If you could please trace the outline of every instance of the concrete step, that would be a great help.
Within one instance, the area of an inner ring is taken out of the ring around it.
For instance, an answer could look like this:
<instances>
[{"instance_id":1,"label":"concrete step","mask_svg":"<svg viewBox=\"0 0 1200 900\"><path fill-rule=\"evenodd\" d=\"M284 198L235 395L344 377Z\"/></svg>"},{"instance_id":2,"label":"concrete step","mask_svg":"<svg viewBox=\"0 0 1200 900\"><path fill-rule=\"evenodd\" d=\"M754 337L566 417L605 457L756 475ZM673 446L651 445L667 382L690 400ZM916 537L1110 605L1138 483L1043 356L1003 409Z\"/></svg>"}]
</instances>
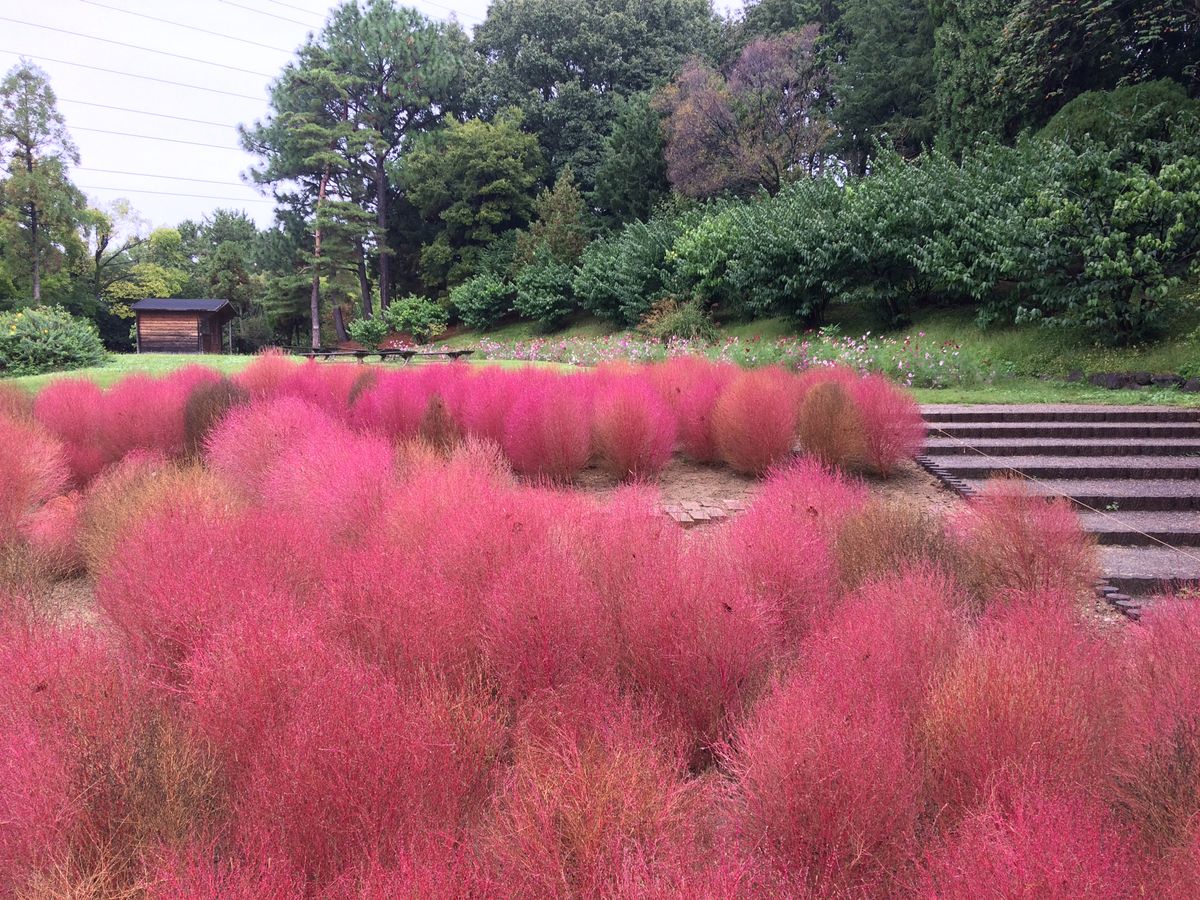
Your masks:
<instances>
[{"instance_id":1,"label":"concrete step","mask_svg":"<svg viewBox=\"0 0 1200 900\"><path fill-rule=\"evenodd\" d=\"M1080 510L1079 519L1084 529L1093 534L1101 545L1124 546L1160 546L1159 541L1175 547L1200 547L1200 512L1192 511L1173 512L1167 511L1127 511L1094 513Z\"/></svg>"},{"instance_id":2,"label":"concrete step","mask_svg":"<svg viewBox=\"0 0 1200 900\"><path fill-rule=\"evenodd\" d=\"M1200 553L1192 548L1185 548L1183 552L1155 547L1099 547L1099 553L1101 568L1110 583L1125 593L1137 597L1147 597L1172 588L1200 582Z\"/></svg>"},{"instance_id":3,"label":"concrete step","mask_svg":"<svg viewBox=\"0 0 1200 900\"><path fill-rule=\"evenodd\" d=\"M1109 422L1046 422L1042 423L1014 422L960 423L949 422L931 424L928 437L955 437L969 441L980 438L1055 438L1066 444L1078 438L1103 438L1115 441L1127 439L1189 438L1200 441L1200 422L1155 422L1133 423Z\"/></svg>"},{"instance_id":4,"label":"concrete step","mask_svg":"<svg viewBox=\"0 0 1200 900\"><path fill-rule=\"evenodd\" d=\"M1116 479L1111 480L1091 479L1041 479L1025 482L1031 492L1051 496L1066 496L1080 505L1104 512L1139 511L1181 511L1200 510L1200 493L1191 480L1153 479L1134 480ZM987 479L959 479L971 492L977 492L985 486Z\"/></svg>"},{"instance_id":5,"label":"concrete step","mask_svg":"<svg viewBox=\"0 0 1200 900\"><path fill-rule=\"evenodd\" d=\"M1076 438L1067 443L1055 437L1044 438L1038 437L987 438L964 443L955 439L932 435L927 438L924 451L927 456L979 455L978 451L991 456L1026 456L1043 453L1059 456L1086 457L1129 456L1200 456L1200 439L1159 437L1150 439L1127 438L1117 442L1104 438Z\"/></svg>"},{"instance_id":6,"label":"concrete step","mask_svg":"<svg viewBox=\"0 0 1200 900\"><path fill-rule=\"evenodd\" d=\"M939 467L955 477L967 479L985 479L989 477L1017 474L1035 478L1056 479L1126 479L1139 480L1162 479L1200 479L1200 456L1134 456L1088 457L1048 455L1007 456L988 459L981 456L955 455L937 459Z\"/></svg>"},{"instance_id":7,"label":"concrete step","mask_svg":"<svg viewBox=\"0 0 1200 900\"><path fill-rule=\"evenodd\" d=\"M1200 409L1175 407L1079 405L1051 404L1039 405L939 404L922 406L922 415L931 423L955 422L968 423L1001 422L1188 422L1200 421Z\"/></svg>"}]
</instances>

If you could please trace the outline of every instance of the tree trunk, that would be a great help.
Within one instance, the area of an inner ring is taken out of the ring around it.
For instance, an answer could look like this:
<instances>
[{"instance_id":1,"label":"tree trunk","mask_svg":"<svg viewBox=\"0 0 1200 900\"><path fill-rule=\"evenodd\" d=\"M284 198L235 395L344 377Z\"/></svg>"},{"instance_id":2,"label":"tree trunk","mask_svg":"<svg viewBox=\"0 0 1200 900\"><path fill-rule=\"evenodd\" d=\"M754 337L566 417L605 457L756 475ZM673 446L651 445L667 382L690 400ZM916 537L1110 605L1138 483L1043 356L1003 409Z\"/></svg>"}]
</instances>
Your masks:
<instances>
[{"instance_id":1,"label":"tree trunk","mask_svg":"<svg viewBox=\"0 0 1200 900\"><path fill-rule=\"evenodd\" d=\"M381 310L386 309L390 303L392 286L391 282L390 251L387 240L387 180L382 156L377 162L375 175L376 187L377 221L378 233L376 237L379 257L379 274L380 306Z\"/></svg>"},{"instance_id":2,"label":"tree trunk","mask_svg":"<svg viewBox=\"0 0 1200 900\"><path fill-rule=\"evenodd\" d=\"M29 207L32 273L32 286L33 300L38 303L41 299L41 278L38 212L36 202L31 201ZM25 147L25 154L26 169L31 177L33 173L33 159L31 147Z\"/></svg>"},{"instance_id":3,"label":"tree trunk","mask_svg":"<svg viewBox=\"0 0 1200 900\"><path fill-rule=\"evenodd\" d=\"M366 266L365 253L361 239L354 241L354 248L360 292L362 316L369 318L373 316L371 289Z\"/></svg>"},{"instance_id":4,"label":"tree trunk","mask_svg":"<svg viewBox=\"0 0 1200 900\"><path fill-rule=\"evenodd\" d=\"M320 316L320 300L319 267L321 252L321 230L319 222L320 209L326 193L330 171L327 163L324 168L319 186L318 196L315 213L316 220L314 227L314 249L310 308L311 312L311 348L318 351L321 347Z\"/></svg>"}]
</instances>

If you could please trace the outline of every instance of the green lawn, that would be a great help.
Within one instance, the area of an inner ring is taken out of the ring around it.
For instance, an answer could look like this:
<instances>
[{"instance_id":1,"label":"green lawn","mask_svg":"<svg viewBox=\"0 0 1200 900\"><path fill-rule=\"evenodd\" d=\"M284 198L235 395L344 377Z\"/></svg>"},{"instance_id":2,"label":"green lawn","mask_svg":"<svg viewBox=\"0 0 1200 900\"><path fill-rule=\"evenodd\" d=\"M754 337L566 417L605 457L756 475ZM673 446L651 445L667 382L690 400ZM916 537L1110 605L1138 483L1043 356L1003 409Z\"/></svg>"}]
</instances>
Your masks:
<instances>
[{"instance_id":1,"label":"green lawn","mask_svg":"<svg viewBox=\"0 0 1200 900\"><path fill-rule=\"evenodd\" d=\"M237 373L255 358L247 355L189 354L110 354L108 362L101 366L12 378L3 380L35 393L52 380L67 377L90 379L105 388L127 375L135 373L143 373L156 376L163 375L189 364L204 365L227 374ZM478 365L495 365L507 368L516 368L527 365L568 368L555 363L527 362L512 360L480 360L471 362ZM408 365L435 365L439 362L413 362ZM389 363L387 368L400 368L399 364ZM341 359L340 364L349 364Z\"/></svg>"},{"instance_id":2,"label":"green lawn","mask_svg":"<svg viewBox=\"0 0 1200 900\"><path fill-rule=\"evenodd\" d=\"M1061 380L1068 372L1141 371L1200 375L1200 320L1182 322L1165 340L1152 345L1117 349L1092 346L1061 332L1034 328L979 329L968 311L951 310L932 313L911 327L891 333L896 337L924 332L927 341L955 341L985 358L1001 375L994 383L939 389L918 389L914 392L922 402L979 403L1033 403L1052 402L1200 406L1200 395L1161 389L1111 391ZM103 366L73 371L9 379L13 383L35 392L55 377L87 377L105 387L133 371L161 375L187 364L202 364L229 374L240 370L252 360L249 356L166 354L113 354ZM797 333L795 327L786 318L771 318L723 326L723 336L771 341ZM542 336L528 323L511 323L487 333L462 332L446 343L464 347L486 338L502 342L523 341ZM579 317L568 327L549 336L556 339L600 337L614 332L613 328L597 318ZM860 310L848 309L830 318L847 337L861 335L871 327ZM498 361L493 364L509 367L527 364L516 361Z\"/></svg>"}]
</instances>

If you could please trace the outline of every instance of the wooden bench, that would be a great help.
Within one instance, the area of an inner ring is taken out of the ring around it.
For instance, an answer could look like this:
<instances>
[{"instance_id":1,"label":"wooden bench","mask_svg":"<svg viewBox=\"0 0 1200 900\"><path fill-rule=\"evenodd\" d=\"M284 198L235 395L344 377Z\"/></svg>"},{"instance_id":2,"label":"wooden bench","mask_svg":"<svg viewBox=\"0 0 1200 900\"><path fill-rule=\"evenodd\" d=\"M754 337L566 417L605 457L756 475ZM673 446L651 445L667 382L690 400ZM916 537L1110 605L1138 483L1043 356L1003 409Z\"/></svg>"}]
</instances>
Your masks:
<instances>
[{"instance_id":1,"label":"wooden bench","mask_svg":"<svg viewBox=\"0 0 1200 900\"><path fill-rule=\"evenodd\" d=\"M328 360L341 357L353 357L360 363L369 357L378 355L380 362L393 358L400 358L405 365L415 357L446 357L451 362L471 356L476 350L470 349L461 349L424 351L408 348L388 348L376 350L345 350L331 349L309 350L297 354L305 358Z\"/></svg>"}]
</instances>

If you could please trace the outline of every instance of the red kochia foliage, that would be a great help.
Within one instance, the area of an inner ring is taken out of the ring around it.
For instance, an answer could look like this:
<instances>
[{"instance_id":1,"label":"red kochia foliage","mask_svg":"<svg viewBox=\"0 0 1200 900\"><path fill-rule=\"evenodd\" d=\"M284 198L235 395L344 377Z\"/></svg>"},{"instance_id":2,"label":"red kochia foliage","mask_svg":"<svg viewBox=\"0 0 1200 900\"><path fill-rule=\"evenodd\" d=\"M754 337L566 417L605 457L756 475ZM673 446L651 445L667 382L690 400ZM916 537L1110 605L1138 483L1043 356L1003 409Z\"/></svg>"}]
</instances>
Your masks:
<instances>
[{"instance_id":1,"label":"red kochia foliage","mask_svg":"<svg viewBox=\"0 0 1200 900\"><path fill-rule=\"evenodd\" d=\"M277 350L267 350L262 352L247 366L232 379L250 393L251 397L262 398L275 396L284 382L291 376L298 363Z\"/></svg>"},{"instance_id":2,"label":"red kochia foliage","mask_svg":"<svg viewBox=\"0 0 1200 900\"><path fill-rule=\"evenodd\" d=\"M791 455L797 426L797 399L794 379L784 369L764 368L741 373L721 392L713 412L713 435L722 458L737 471L758 475L783 462Z\"/></svg>"},{"instance_id":3,"label":"red kochia foliage","mask_svg":"<svg viewBox=\"0 0 1200 900\"><path fill-rule=\"evenodd\" d=\"M84 562L78 540L78 531L81 501L79 492L72 493L55 497L31 514L26 521L23 529L25 538L38 562L48 573L60 577L82 570Z\"/></svg>"},{"instance_id":4,"label":"red kochia foliage","mask_svg":"<svg viewBox=\"0 0 1200 900\"><path fill-rule=\"evenodd\" d=\"M611 621L607 621L601 599L567 556L551 547L543 547L515 561L512 568L496 582L484 602L483 625L483 646L488 669L508 697L520 699L542 689L554 687L572 676L587 673L600 677L616 669L616 642Z\"/></svg>"},{"instance_id":5,"label":"red kochia foliage","mask_svg":"<svg viewBox=\"0 0 1200 900\"><path fill-rule=\"evenodd\" d=\"M489 829L487 846L508 893L520 896L621 896L618 885L634 863L643 873L676 872L699 861L697 838L701 826L697 789L683 780L684 755L651 709L639 708L609 685L588 679L567 684L530 702L514 732L514 762L501 787L495 824Z\"/></svg>"},{"instance_id":6,"label":"red kochia foliage","mask_svg":"<svg viewBox=\"0 0 1200 900\"><path fill-rule=\"evenodd\" d=\"M759 705L748 723L739 732L728 761L736 777L735 831L747 851L764 847L782 870L804 874L820 896L830 890L856 888L886 895L887 879L899 872L914 844L918 817L923 806L921 762L913 739L911 721L936 673L951 659L965 630L965 623L947 603L953 589L944 577L929 569L901 572L898 582L869 585L837 609L829 622L817 628L801 646L797 668Z\"/></svg>"},{"instance_id":7,"label":"red kochia foliage","mask_svg":"<svg viewBox=\"0 0 1200 900\"><path fill-rule=\"evenodd\" d=\"M499 444L503 443L509 413L519 394L524 376L524 372L509 372L497 367L483 367L466 378L459 396L456 412L466 433L475 437L489 440Z\"/></svg>"},{"instance_id":8,"label":"red kochia foliage","mask_svg":"<svg viewBox=\"0 0 1200 900\"><path fill-rule=\"evenodd\" d=\"M503 733L499 712L482 693L451 692L434 682L412 690L402 690L370 668L348 662L336 664L301 686L288 715L264 733L260 744L251 750L244 782L233 798L238 841L254 858L282 858L320 883L369 858L388 860L410 843L450 844L486 797L491 763L499 755Z\"/></svg>"},{"instance_id":9,"label":"red kochia foliage","mask_svg":"<svg viewBox=\"0 0 1200 900\"><path fill-rule=\"evenodd\" d=\"M1062 498L1046 498L1032 494L1024 483L1011 479L992 479L950 522L950 535L965 556L964 576L985 601L1003 602L1007 593L1061 593L1066 596L1082 594L1093 586L1099 574L1093 541L1083 530L1069 501Z\"/></svg>"},{"instance_id":10,"label":"red kochia foliage","mask_svg":"<svg viewBox=\"0 0 1200 900\"><path fill-rule=\"evenodd\" d=\"M1200 605L1193 599L1159 598L1144 612L1139 626L1128 633L1129 736L1120 748L1118 785L1121 804L1134 814L1147 845L1167 848L1193 844L1196 824L1200 819ZM1200 885L1200 858L1192 863L1196 883Z\"/></svg>"},{"instance_id":11,"label":"red kochia foliage","mask_svg":"<svg viewBox=\"0 0 1200 900\"><path fill-rule=\"evenodd\" d=\"M364 535L381 511L391 489L393 478L391 445L380 436L356 434L336 422L318 422L283 450L263 474L260 491L268 507L293 516L339 539L352 540Z\"/></svg>"},{"instance_id":12,"label":"red kochia foliage","mask_svg":"<svg viewBox=\"0 0 1200 900\"><path fill-rule=\"evenodd\" d=\"M599 387L595 402L594 419L595 448L602 466L617 478L636 479L656 474L670 458L675 444L677 430L675 416L646 378L637 376L625 376L610 379Z\"/></svg>"},{"instance_id":13,"label":"red kochia foliage","mask_svg":"<svg viewBox=\"0 0 1200 900\"><path fill-rule=\"evenodd\" d=\"M503 447L515 470L521 474L559 481L569 480L583 469L591 455L591 408L590 383L582 376L565 377L536 373L531 370L527 373L525 391L512 405L505 431Z\"/></svg>"},{"instance_id":14,"label":"red kochia foliage","mask_svg":"<svg viewBox=\"0 0 1200 900\"><path fill-rule=\"evenodd\" d=\"M733 567L735 563L714 543L698 539L670 557L645 558L628 582L627 593L619 599L618 617L625 648L627 672L638 687L658 700L669 720L688 737L693 752L702 757L711 752L762 681L777 649L778 624L771 608L743 587Z\"/></svg>"},{"instance_id":15,"label":"red kochia foliage","mask_svg":"<svg viewBox=\"0 0 1200 900\"><path fill-rule=\"evenodd\" d=\"M102 390L90 380L65 378L53 381L38 393L34 407L35 418L54 436L63 442L72 478L77 486L83 486L109 462L101 445L100 436L105 413Z\"/></svg>"},{"instance_id":16,"label":"red kochia foliage","mask_svg":"<svg viewBox=\"0 0 1200 900\"><path fill-rule=\"evenodd\" d=\"M250 497L261 496L264 476L276 465L282 454L314 430L330 431L337 425L316 407L295 398L282 398L273 400L260 400L234 408L208 435L205 441L205 462Z\"/></svg>"},{"instance_id":17,"label":"red kochia foliage","mask_svg":"<svg viewBox=\"0 0 1200 900\"><path fill-rule=\"evenodd\" d=\"M1096 784L1109 771L1122 735L1122 708L1115 647L1102 637L1091 634L1065 612L1048 604L1039 616L1019 607L985 622L931 690L921 726L934 799L950 813L969 809L985 797L995 778L1012 768L1037 769L1052 787Z\"/></svg>"},{"instance_id":18,"label":"red kochia foliage","mask_svg":"<svg viewBox=\"0 0 1200 900\"><path fill-rule=\"evenodd\" d=\"M70 477L62 446L35 424L15 420L0 416L0 544L9 542L40 506L65 490Z\"/></svg>"},{"instance_id":19,"label":"red kochia foliage","mask_svg":"<svg viewBox=\"0 0 1200 900\"><path fill-rule=\"evenodd\" d=\"M919 896L949 900L976 900L980 897L1027 898L1041 900L1066 900L1169 895L1145 894L1135 888L1137 873L1129 855L1127 836L1118 828L1107 809L1081 792L1061 793L1044 785L1034 772L1012 772L997 785L982 807L958 824L940 845L929 851L920 878Z\"/></svg>"},{"instance_id":20,"label":"red kochia foliage","mask_svg":"<svg viewBox=\"0 0 1200 900\"><path fill-rule=\"evenodd\" d=\"M920 452L925 436L925 425L918 405L911 395L897 387L882 375L874 374L856 379L850 386L851 396L858 409L864 432L866 463L871 470L885 477L891 475L899 461L912 458Z\"/></svg>"},{"instance_id":21,"label":"red kochia foliage","mask_svg":"<svg viewBox=\"0 0 1200 900\"><path fill-rule=\"evenodd\" d=\"M812 620L827 615L837 599L837 573L829 543L831 527L864 502L864 490L811 460L799 460L771 475L751 509L734 519L727 528L727 538L743 582L753 595L774 609L787 637L803 636Z\"/></svg>"},{"instance_id":22,"label":"red kochia foliage","mask_svg":"<svg viewBox=\"0 0 1200 900\"><path fill-rule=\"evenodd\" d=\"M677 416L680 442L684 452L695 461L705 463L717 461L719 454L713 431L713 411L720 394L737 374L738 369L731 364L710 362L697 356L679 356L649 368L649 376Z\"/></svg>"}]
</instances>

